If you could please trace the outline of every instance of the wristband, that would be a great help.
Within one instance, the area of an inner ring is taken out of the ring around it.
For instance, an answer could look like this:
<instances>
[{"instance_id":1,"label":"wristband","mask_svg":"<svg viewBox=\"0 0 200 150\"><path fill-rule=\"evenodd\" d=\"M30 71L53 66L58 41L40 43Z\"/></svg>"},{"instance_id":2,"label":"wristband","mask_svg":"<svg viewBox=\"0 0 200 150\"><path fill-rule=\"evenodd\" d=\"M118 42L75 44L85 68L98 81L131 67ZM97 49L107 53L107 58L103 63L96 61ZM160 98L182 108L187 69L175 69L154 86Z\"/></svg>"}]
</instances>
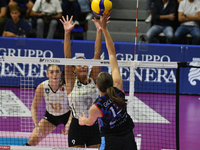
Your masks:
<instances>
[{"instance_id":1,"label":"wristband","mask_svg":"<svg viewBox=\"0 0 200 150\"><path fill-rule=\"evenodd\" d=\"M186 17L187 17L185 13L184 15Z\"/></svg>"}]
</instances>

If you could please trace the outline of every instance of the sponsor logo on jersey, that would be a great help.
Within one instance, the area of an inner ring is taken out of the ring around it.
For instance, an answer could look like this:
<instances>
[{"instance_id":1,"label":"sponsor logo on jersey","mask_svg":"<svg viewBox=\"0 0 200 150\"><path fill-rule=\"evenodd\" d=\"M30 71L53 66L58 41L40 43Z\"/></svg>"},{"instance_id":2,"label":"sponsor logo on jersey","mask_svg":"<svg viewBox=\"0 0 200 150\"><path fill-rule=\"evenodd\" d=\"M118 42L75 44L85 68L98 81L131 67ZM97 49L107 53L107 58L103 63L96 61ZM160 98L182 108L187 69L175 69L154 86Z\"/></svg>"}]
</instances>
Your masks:
<instances>
[{"instance_id":1,"label":"sponsor logo on jersey","mask_svg":"<svg viewBox=\"0 0 200 150\"><path fill-rule=\"evenodd\" d=\"M91 83L91 79L88 79L87 82L87 84Z\"/></svg>"},{"instance_id":2,"label":"sponsor logo on jersey","mask_svg":"<svg viewBox=\"0 0 200 150\"><path fill-rule=\"evenodd\" d=\"M64 87L61 87L60 90L61 91L63 92L64 91Z\"/></svg>"},{"instance_id":3,"label":"sponsor logo on jersey","mask_svg":"<svg viewBox=\"0 0 200 150\"><path fill-rule=\"evenodd\" d=\"M50 89L48 88L46 88L45 91L48 95L50 91Z\"/></svg>"},{"instance_id":4,"label":"sponsor logo on jersey","mask_svg":"<svg viewBox=\"0 0 200 150\"><path fill-rule=\"evenodd\" d=\"M77 81L78 88L80 88L82 85L83 84L79 81Z\"/></svg>"}]
</instances>

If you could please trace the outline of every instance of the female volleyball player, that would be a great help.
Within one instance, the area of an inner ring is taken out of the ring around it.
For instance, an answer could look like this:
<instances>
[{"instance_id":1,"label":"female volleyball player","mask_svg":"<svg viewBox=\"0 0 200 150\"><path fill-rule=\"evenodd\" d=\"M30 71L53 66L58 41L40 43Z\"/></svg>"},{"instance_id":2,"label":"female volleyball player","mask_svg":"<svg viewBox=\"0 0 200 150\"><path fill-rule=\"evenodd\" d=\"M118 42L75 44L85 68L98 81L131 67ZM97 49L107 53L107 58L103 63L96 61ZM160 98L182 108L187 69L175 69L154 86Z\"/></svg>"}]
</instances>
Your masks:
<instances>
[{"instance_id":1,"label":"female volleyball player","mask_svg":"<svg viewBox=\"0 0 200 150\"><path fill-rule=\"evenodd\" d=\"M61 71L59 66L57 65L49 65L48 64L46 76L50 79L39 84L37 88L36 89L35 96L32 103L31 110L32 117L35 125L35 127L30 137L28 142L24 145L27 146L34 146L36 145L50 133L60 124L64 124L66 128L70 113L68 100L66 88L64 77L64 75L61 76ZM46 104L46 112L44 117L38 123L38 116L37 109L42 97L44 97Z\"/></svg>"},{"instance_id":2,"label":"female volleyball player","mask_svg":"<svg viewBox=\"0 0 200 150\"><path fill-rule=\"evenodd\" d=\"M127 112L126 107L125 93L123 91L123 83L118 66L114 44L107 28L106 23L108 15L100 16L100 20L95 19L101 27L104 35L109 56L109 60L111 68L112 76L106 72L102 72L98 75L97 80L97 86L99 90L100 96L94 104L90 107L89 112L89 117L87 117L83 111L83 116L79 115L79 125L85 125L90 126L94 124L99 117L101 129L101 143L100 150L137 150L136 144L133 132L134 124Z\"/></svg>"},{"instance_id":3,"label":"female volleyball player","mask_svg":"<svg viewBox=\"0 0 200 150\"><path fill-rule=\"evenodd\" d=\"M88 66L84 65L78 65L74 66L70 65L65 65L65 73L66 79L65 77L67 91L69 100L70 108L71 106L72 111L68 124L70 124L69 131L66 130L65 134L69 133L68 134L68 143L69 147L79 147L98 148L100 145L100 135L98 125L96 121L91 127L85 126L80 126L78 122L78 116L84 112L87 114L88 110L92 105L96 99L99 94L95 84L96 78L99 73L101 68L93 65L90 75L88 77ZM76 23L71 24L73 17L69 19L67 15L66 20L63 16L61 21L63 25L65 31L64 44L64 50L65 58L71 58L71 51L70 34ZM95 45L94 59L100 59L101 49L101 43L102 33L101 28L97 21L93 20L97 30ZM83 57L79 57L78 59L83 59Z\"/></svg>"}]
</instances>

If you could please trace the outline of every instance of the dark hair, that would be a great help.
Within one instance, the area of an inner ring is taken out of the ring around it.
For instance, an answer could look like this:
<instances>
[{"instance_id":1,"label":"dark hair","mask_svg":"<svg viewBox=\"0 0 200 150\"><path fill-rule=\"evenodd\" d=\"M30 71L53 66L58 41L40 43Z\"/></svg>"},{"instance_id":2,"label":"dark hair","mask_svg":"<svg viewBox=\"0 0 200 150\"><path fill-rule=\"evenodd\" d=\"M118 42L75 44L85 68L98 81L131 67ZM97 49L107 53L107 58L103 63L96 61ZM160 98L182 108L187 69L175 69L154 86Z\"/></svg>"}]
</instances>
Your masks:
<instances>
[{"instance_id":1,"label":"dark hair","mask_svg":"<svg viewBox=\"0 0 200 150\"><path fill-rule=\"evenodd\" d=\"M87 59L83 56L76 56L74 57L72 58L74 59ZM75 68L75 65L72 65L73 68Z\"/></svg>"},{"instance_id":2,"label":"dark hair","mask_svg":"<svg viewBox=\"0 0 200 150\"><path fill-rule=\"evenodd\" d=\"M109 73L105 72L101 72L98 76L97 79L97 83L99 90L103 92L107 92L107 94L113 103L117 105L119 108L120 109L125 109L126 103L125 104L126 100L118 95L117 94L113 86L113 81L112 77Z\"/></svg>"},{"instance_id":3,"label":"dark hair","mask_svg":"<svg viewBox=\"0 0 200 150\"><path fill-rule=\"evenodd\" d=\"M63 71L62 71L60 80L59 87L63 86L65 83L65 72L63 68ZM47 67L47 72L51 66L58 66L61 70L61 67L59 65L55 64L49 64Z\"/></svg>"},{"instance_id":4,"label":"dark hair","mask_svg":"<svg viewBox=\"0 0 200 150\"><path fill-rule=\"evenodd\" d=\"M65 84L66 84L65 79L65 66L61 74L60 85L61 86Z\"/></svg>"},{"instance_id":5,"label":"dark hair","mask_svg":"<svg viewBox=\"0 0 200 150\"><path fill-rule=\"evenodd\" d=\"M47 69L46 68L47 72L51 66L58 66L60 69L60 66L56 64L48 64Z\"/></svg>"}]
</instances>

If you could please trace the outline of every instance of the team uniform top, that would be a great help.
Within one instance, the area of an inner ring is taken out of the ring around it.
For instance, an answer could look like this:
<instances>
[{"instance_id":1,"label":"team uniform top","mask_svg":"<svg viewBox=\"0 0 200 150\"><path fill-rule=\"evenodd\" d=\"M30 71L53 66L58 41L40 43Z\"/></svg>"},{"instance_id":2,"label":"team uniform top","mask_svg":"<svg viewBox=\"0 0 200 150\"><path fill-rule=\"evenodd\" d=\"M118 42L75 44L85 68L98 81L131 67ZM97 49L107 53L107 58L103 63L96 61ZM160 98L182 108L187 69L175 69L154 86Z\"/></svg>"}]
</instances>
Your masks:
<instances>
[{"instance_id":1,"label":"team uniform top","mask_svg":"<svg viewBox=\"0 0 200 150\"><path fill-rule=\"evenodd\" d=\"M69 104L71 108L73 117L77 118L78 120L80 114L81 116L83 111L88 118L89 114L88 111L89 109L95 101L99 94L98 89L96 87L95 83L92 78L87 77L87 84L84 84L82 83L76 78L73 90L72 91L68 96L69 102Z\"/></svg>"},{"instance_id":2,"label":"team uniform top","mask_svg":"<svg viewBox=\"0 0 200 150\"><path fill-rule=\"evenodd\" d=\"M49 80L47 80L43 82L44 93L44 97L46 104L46 110L51 114L55 116L59 116L64 114L69 111L69 104L66 90L66 86L65 84L59 88L56 92L53 92L53 91L49 85Z\"/></svg>"},{"instance_id":3,"label":"team uniform top","mask_svg":"<svg viewBox=\"0 0 200 150\"><path fill-rule=\"evenodd\" d=\"M134 127L134 124L132 120L128 114L126 110L119 109L110 99L107 94L103 96L98 98L94 105L101 111L102 115L102 117L99 117L101 131L100 131L102 136L109 135L107 134L117 135L121 135L131 131ZM115 87L114 88L115 90L120 97L125 98L125 93Z\"/></svg>"}]
</instances>

